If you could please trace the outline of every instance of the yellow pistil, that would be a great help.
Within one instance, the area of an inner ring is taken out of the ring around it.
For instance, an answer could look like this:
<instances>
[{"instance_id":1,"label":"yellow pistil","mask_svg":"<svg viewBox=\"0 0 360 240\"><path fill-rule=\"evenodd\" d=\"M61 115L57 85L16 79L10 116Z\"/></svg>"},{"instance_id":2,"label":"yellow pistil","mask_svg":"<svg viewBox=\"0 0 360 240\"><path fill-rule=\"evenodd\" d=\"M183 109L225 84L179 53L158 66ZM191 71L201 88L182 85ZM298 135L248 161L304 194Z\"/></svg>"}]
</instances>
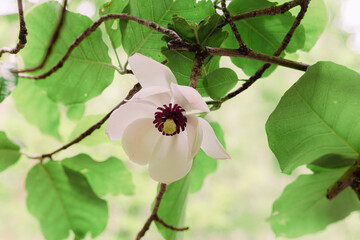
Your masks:
<instances>
[{"instance_id":1,"label":"yellow pistil","mask_svg":"<svg viewBox=\"0 0 360 240\"><path fill-rule=\"evenodd\" d=\"M165 123L164 121L163 131L164 133L172 135L170 134L172 134L176 132L176 124L173 119L166 119Z\"/></svg>"}]
</instances>

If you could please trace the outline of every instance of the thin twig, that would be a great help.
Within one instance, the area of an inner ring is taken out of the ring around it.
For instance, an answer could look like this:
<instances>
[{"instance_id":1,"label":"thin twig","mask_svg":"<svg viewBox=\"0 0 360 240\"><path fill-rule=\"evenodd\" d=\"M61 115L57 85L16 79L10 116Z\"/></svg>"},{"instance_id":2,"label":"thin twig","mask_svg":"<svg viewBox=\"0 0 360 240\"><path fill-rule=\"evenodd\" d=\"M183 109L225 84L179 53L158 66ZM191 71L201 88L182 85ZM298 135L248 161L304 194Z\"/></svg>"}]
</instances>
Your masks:
<instances>
[{"instance_id":1,"label":"thin twig","mask_svg":"<svg viewBox=\"0 0 360 240\"><path fill-rule=\"evenodd\" d=\"M155 215L155 217L154 221L158 222L159 223L165 227L174 231L185 231L189 229L189 227L178 228L168 224L158 217L158 215Z\"/></svg>"},{"instance_id":2,"label":"thin twig","mask_svg":"<svg viewBox=\"0 0 360 240\"><path fill-rule=\"evenodd\" d=\"M308 5L310 1L311 0L303 0L301 5L301 9L296 18L292 26L284 38L281 44L278 49L274 52L274 57L278 56L283 52L281 51L285 50L289 43L296 29L300 24L307 10ZM268 63L267 63L258 69L256 73L249 78L249 80L236 90L230 93L220 100L213 104L221 104L226 101L236 96L247 89L248 88L257 80L262 77L263 73L272 65ZM303 64L299 64L300 70L306 71L308 65ZM277 58L280 59L282 58Z\"/></svg>"},{"instance_id":3,"label":"thin twig","mask_svg":"<svg viewBox=\"0 0 360 240\"><path fill-rule=\"evenodd\" d=\"M106 121L110 116L113 111L114 111L122 105L124 104L136 94L141 89L141 85L138 83L134 85L134 86L129 92L125 99L122 101L116 106L98 122L81 134L75 139L67 144L57 149L50 153L44 154L38 157L36 157L40 159L49 158L51 159L53 155L61 151L66 149L75 144L81 141L88 136L92 134L95 130L100 128Z\"/></svg>"},{"instance_id":4,"label":"thin twig","mask_svg":"<svg viewBox=\"0 0 360 240\"><path fill-rule=\"evenodd\" d=\"M246 46L245 42L243 41L237 28L231 17L229 12L227 9L226 4L226 0L221 0L221 4L223 13L224 13L226 22L230 25L231 28L233 33L239 44L240 49L242 49L242 51L246 50L250 51L249 50Z\"/></svg>"},{"instance_id":5,"label":"thin twig","mask_svg":"<svg viewBox=\"0 0 360 240\"><path fill-rule=\"evenodd\" d=\"M0 49L0 56L1 58L2 54L8 52L6 53L14 54L18 53L20 50L24 48L27 42L26 36L28 35L27 30L24 18L23 7L22 0L17 0L18 5L19 21L20 28L19 33L19 37L18 35L19 40L16 46L13 48L4 47Z\"/></svg>"},{"instance_id":6,"label":"thin twig","mask_svg":"<svg viewBox=\"0 0 360 240\"><path fill-rule=\"evenodd\" d=\"M27 72L31 72L35 71L44 67L49 57L56 42L58 38L62 27L64 23L65 19L66 12L67 0L64 0L63 3L63 7L60 14L60 18L58 23L49 43L47 48L46 53L42 61L39 65L35 67L17 71L13 71L17 73Z\"/></svg>"},{"instance_id":7,"label":"thin twig","mask_svg":"<svg viewBox=\"0 0 360 240\"><path fill-rule=\"evenodd\" d=\"M232 20L235 21L241 20L243 19L250 18L262 15L269 15L274 16L272 15L282 14L290 10L290 9L302 4L305 1L303 0L295 0L293 1L284 3L284 4L277 6L273 6L255 10L239 14L232 17Z\"/></svg>"},{"instance_id":8,"label":"thin twig","mask_svg":"<svg viewBox=\"0 0 360 240\"><path fill-rule=\"evenodd\" d=\"M163 183L161 183L160 186L159 192L158 192L154 206L152 211L149 217L142 228L137 235L136 240L140 240L145 234L146 232L149 228L153 220L154 222L155 218L155 217L157 214L158 209L163 196L166 190L167 185Z\"/></svg>"},{"instance_id":9,"label":"thin twig","mask_svg":"<svg viewBox=\"0 0 360 240\"><path fill-rule=\"evenodd\" d=\"M176 42L183 41L175 31L163 27L155 22L151 21L124 13L119 14L111 14L103 15L88 28L76 38L73 42L69 47L67 51L57 64L56 64L48 71L42 74L35 76L23 74L16 70L11 71L14 73L18 73L20 77L28 78L32 79L36 79L36 80L45 78L49 76L55 72L62 67L65 62L69 57L71 53L80 43L100 26L104 21L116 19L120 19L131 20L137 22L142 25L144 25L154 30L164 34L168 36Z\"/></svg>"},{"instance_id":10,"label":"thin twig","mask_svg":"<svg viewBox=\"0 0 360 240\"><path fill-rule=\"evenodd\" d=\"M159 217L157 213L158 213L159 206L167 187L167 185L163 183L161 183L160 186L159 192L158 192L154 206L150 215L145 223L143 227L138 233L136 239L136 240L140 240L145 234L148 230L149 229L152 222L155 221L159 223L165 227L174 231L184 231L189 229L188 227L180 228L175 227L166 223L162 220Z\"/></svg>"}]
</instances>

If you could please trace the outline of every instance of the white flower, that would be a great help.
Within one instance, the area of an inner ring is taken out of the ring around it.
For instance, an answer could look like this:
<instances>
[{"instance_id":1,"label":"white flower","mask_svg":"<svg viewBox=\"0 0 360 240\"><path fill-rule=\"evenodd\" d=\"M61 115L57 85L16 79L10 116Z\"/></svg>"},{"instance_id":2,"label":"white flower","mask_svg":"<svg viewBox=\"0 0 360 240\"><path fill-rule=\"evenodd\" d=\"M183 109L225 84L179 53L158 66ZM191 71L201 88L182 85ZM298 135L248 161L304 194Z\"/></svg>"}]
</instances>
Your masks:
<instances>
[{"instance_id":1,"label":"white flower","mask_svg":"<svg viewBox=\"0 0 360 240\"><path fill-rule=\"evenodd\" d=\"M133 72L143 89L133 96L133 98L112 113L106 127L106 133L110 140L122 140L123 149L133 162L144 165L149 163L149 174L156 181L168 184L185 176L191 168L194 157L201 147L208 156L222 160L230 157L216 137L212 128L208 122L188 112L198 110L202 112L209 112L209 108L196 90L190 87L177 85L176 78L168 67L140 54L135 54L129 58L129 63Z\"/></svg>"}]
</instances>

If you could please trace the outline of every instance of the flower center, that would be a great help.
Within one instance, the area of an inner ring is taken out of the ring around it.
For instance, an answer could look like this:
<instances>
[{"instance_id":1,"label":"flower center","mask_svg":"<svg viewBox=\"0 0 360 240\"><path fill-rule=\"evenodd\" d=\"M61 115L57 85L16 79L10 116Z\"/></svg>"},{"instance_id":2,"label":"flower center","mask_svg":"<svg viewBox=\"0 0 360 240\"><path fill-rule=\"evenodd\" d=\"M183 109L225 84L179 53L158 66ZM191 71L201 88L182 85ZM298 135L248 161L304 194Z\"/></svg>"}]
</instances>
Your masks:
<instances>
[{"instance_id":1,"label":"flower center","mask_svg":"<svg viewBox=\"0 0 360 240\"><path fill-rule=\"evenodd\" d=\"M187 119L183 114L185 111L182 107L177 104L173 105L171 103L167 105L163 105L163 107L160 107L156 108L160 111L155 112L155 118L153 122L154 123L156 128L164 135L168 136L172 136L181 132L185 130Z\"/></svg>"}]
</instances>

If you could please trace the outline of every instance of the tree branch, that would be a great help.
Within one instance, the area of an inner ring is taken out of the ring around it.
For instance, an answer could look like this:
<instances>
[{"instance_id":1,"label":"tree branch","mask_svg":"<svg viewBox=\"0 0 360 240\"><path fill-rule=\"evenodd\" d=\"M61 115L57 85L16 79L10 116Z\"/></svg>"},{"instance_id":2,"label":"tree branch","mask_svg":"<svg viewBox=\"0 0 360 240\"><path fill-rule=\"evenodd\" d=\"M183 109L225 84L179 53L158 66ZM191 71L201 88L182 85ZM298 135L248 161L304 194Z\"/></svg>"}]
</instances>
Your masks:
<instances>
[{"instance_id":1,"label":"tree branch","mask_svg":"<svg viewBox=\"0 0 360 240\"><path fill-rule=\"evenodd\" d=\"M328 188L327 193L326 195L327 199L331 200L334 198L345 189L350 185L357 194L360 200L360 193L358 187L359 176L360 168L360 157L358 157L358 158L354 164L341 176L339 180L336 181L333 185Z\"/></svg>"},{"instance_id":2,"label":"tree branch","mask_svg":"<svg viewBox=\"0 0 360 240\"><path fill-rule=\"evenodd\" d=\"M300 24L307 10L310 0L302 0L301 7L301 9L296 18L292 26L288 32L285 36L281 44L278 49L274 52L274 59L282 59L277 57L278 56L285 50L289 43L296 29ZM271 65L270 63L274 63L276 62L272 62L268 61L270 62L263 65L263 66L258 69L256 73L249 78L249 80L236 90L226 95L225 97L218 101L212 101L207 103L215 105L218 107L224 102L236 96L247 89L248 88L255 82L260 78L261 78L263 74ZM295 67L299 67L298 71L299 70L307 71L306 70L308 66L309 65L307 65L300 63ZM296 62L292 61L291 62L293 63L289 63L292 65ZM279 60L274 60L277 61Z\"/></svg>"},{"instance_id":3,"label":"tree branch","mask_svg":"<svg viewBox=\"0 0 360 240\"><path fill-rule=\"evenodd\" d=\"M240 49L228 49L224 48L204 47L204 52L208 56L221 56L242 57L252 59L269 63L287 67L292 68L298 70L305 71L309 65L294 61L281 58L273 55L269 55L253 51L249 51ZM188 44L184 43L176 43L171 41L167 44L170 50L186 50L192 52L197 51L197 48ZM278 50L284 48L283 43ZM287 37L285 41L289 41Z\"/></svg>"},{"instance_id":4,"label":"tree branch","mask_svg":"<svg viewBox=\"0 0 360 240\"><path fill-rule=\"evenodd\" d=\"M305 1L303 0L295 0L293 1L284 3L284 4L277 6L273 6L255 10L239 14L232 17L232 20L235 21L241 20L243 19L250 18L262 15L269 15L274 16L272 15L282 14L290 10L290 9L302 4Z\"/></svg>"},{"instance_id":5,"label":"tree branch","mask_svg":"<svg viewBox=\"0 0 360 240\"><path fill-rule=\"evenodd\" d=\"M53 66L50 70L42 74L35 76L18 73L22 71L13 70L12 73L17 73L21 77L33 79L37 80L45 78L56 72L56 71L62 67L65 62L69 57L71 53L80 43L100 26L104 21L116 19L120 19L131 20L137 22L142 25L146 26L154 30L164 34L170 37L173 41L178 42L178 41L182 42L183 41L175 31L165 28L158 24L154 22L141 18L124 13L118 14L108 14L101 17L75 39L68 49L64 56L60 59L58 63Z\"/></svg>"},{"instance_id":6,"label":"tree branch","mask_svg":"<svg viewBox=\"0 0 360 240\"><path fill-rule=\"evenodd\" d=\"M67 144L57 149L50 153L44 154L40 155L42 156L35 157L33 158L40 159L49 158L51 159L53 155L61 151L66 149L75 144L81 141L88 136L92 134L95 130L100 128L106 121L110 116L113 111L114 111L122 105L124 104L136 94L141 89L141 85L138 83L134 85L134 86L129 92L125 99L122 101L116 106L98 122L81 134L75 139Z\"/></svg>"},{"instance_id":7,"label":"tree branch","mask_svg":"<svg viewBox=\"0 0 360 240\"><path fill-rule=\"evenodd\" d=\"M239 44L240 49L245 52L245 50L249 50L246 46L245 42L243 41L237 28L233 21L231 16L230 15L229 11L227 9L226 4L226 0L221 0L221 4L223 13L224 13L226 22L229 24Z\"/></svg>"},{"instance_id":8,"label":"tree branch","mask_svg":"<svg viewBox=\"0 0 360 240\"><path fill-rule=\"evenodd\" d=\"M207 54L206 53L198 52L195 55L195 57L193 63L192 71L191 72L189 86L195 89L196 89L197 85L198 78L201 76L201 71L204 61L207 56Z\"/></svg>"},{"instance_id":9,"label":"tree branch","mask_svg":"<svg viewBox=\"0 0 360 240\"><path fill-rule=\"evenodd\" d=\"M11 48L4 47L0 49L0 56L1 58L2 54L8 52L6 53L14 54L18 53L20 50L24 48L27 42L26 36L28 35L27 30L24 18L23 7L22 0L17 0L18 5L19 21L20 28L19 33L19 37L18 35L19 40L16 46L17 47Z\"/></svg>"},{"instance_id":10,"label":"tree branch","mask_svg":"<svg viewBox=\"0 0 360 240\"><path fill-rule=\"evenodd\" d=\"M58 23L49 43L47 48L46 53L42 61L39 65L35 67L17 71L13 71L14 73L31 72L35 71L44 67L52 51L53 47L55 44L58 38L65 19L66 12L67 0L64 0L63 3L63 7L60 14L60 18Z\"/></svg>"}]
</instances>

